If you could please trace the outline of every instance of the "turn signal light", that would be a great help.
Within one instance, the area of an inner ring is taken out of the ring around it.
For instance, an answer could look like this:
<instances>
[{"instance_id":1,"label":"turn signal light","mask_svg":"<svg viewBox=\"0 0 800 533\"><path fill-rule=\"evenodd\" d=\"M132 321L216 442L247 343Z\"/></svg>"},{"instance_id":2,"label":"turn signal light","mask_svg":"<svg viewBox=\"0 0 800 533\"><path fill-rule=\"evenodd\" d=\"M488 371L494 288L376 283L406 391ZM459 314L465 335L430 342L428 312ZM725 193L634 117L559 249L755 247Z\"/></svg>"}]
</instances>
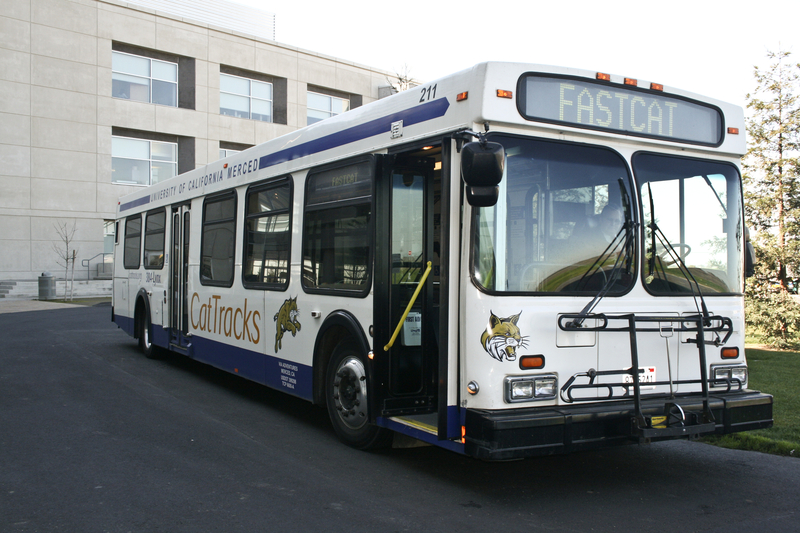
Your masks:
<instances>
[{"instance_id":1,"label":"turn signal light","mask_svg":"<svg viewBox=\"0 0 800 533\"><path fill-rule=\"evenodd\" d=\"M531 356L524 356L520 358L519 365L521 369L542 369L545 365L545 359L543 355L533 355Z\"/></svg>"},{"instance_id":2,"label":"turn signal light","mask_svg":"<svg viewBox=\"0 0 800 533\"><path fill-rule=\"evenodd\" d=\"M458 93L456 97L456 100L460 102L466 100L468 97L468 92L460 92L462 93Z\"/></svg>"},{"instance_id":3,"label":"turn signal light","mask_svg":"<svg viewBox=\"0 0 800 533\"><path fill-rule=\"evenodd\" d=\"M739 355L739 351L738 347L724 347L721 351L721 359L736 359Z\"/></svg>"}]
</instances>

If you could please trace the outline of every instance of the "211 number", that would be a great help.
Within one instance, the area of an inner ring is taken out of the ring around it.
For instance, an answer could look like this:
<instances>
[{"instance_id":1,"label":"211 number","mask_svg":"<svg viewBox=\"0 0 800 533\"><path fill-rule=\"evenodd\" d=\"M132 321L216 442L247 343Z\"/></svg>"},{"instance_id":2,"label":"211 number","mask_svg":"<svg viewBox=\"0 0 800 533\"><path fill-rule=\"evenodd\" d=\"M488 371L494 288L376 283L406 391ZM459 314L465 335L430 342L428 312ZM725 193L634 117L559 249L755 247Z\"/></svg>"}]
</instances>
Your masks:
<instances>
[{"instance_id":1,"label":"211 number","mask_svg":"<svg viewBox=\"0 0 800 533\"><path fill-rule=\"evenodd\" d=\"M420 103L431 100L431 99L435 99L436 90L438 85L430 86L421 90L421 96L419 102Z\"/></svg>"}]
</instances>

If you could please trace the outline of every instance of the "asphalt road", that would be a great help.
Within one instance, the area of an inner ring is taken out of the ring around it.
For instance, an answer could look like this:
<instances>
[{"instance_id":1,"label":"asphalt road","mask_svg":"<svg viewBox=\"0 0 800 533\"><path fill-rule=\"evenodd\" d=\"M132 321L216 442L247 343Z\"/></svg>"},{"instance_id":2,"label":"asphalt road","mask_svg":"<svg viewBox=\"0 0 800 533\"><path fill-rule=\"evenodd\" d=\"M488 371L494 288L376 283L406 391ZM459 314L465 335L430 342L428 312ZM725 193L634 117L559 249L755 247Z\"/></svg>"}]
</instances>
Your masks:
<instances>
[{"instance_id":1,"label":"asphalt road","mask_svg":"<svg viewBox=\"0 0 800 533\"><path fill-rule=\"evenodd\" d=\"M739 531L800 532L800 460L724 449L682 441L504 463L485 463L432 447L394 449L379 453L358 452L338 443L323 409L177 356L154 362L139 355L134 341L110 323L110 306L0 314L0 532L76 532L379 531L559 531L582 532L643 531L720 532Z\"/></svg>"}]
</instances>

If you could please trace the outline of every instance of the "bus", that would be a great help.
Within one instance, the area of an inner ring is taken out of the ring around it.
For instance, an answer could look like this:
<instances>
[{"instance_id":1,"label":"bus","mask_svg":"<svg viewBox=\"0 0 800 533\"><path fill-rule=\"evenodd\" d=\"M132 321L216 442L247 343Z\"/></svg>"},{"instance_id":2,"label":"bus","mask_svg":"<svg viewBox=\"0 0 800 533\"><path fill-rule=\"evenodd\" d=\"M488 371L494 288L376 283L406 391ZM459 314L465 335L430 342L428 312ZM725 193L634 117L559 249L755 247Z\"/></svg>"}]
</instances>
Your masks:
<instances>
[{"instance_id":1,"label":"bus","mask_svg":"<svg viewBox=\"0 0 800 533\"><path fill-rule=\"evenodd\" d=\"M340 441L365 450L390 445L397 434L480 459L504 460L771 427L772 396L750 389L745 352L744 281L753 259L744 222L740 159L746 148L742 108L655 83L596 72L518 63L488 62L343 113L122 197L118 203L112 318L151 358L174 352L325 407Z\"/></svg>"}]
</instances>

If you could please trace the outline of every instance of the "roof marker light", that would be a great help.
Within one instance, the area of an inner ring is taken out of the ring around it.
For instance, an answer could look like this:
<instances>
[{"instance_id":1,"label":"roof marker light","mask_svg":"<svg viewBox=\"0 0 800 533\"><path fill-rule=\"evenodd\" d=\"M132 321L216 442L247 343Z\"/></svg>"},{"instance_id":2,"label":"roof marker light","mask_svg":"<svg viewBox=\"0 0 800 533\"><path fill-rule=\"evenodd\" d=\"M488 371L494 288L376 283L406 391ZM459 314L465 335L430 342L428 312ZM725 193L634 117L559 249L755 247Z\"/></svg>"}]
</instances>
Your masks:
<instances>
[{"instance_id":1,"label":"roof marker light","mask_svg":"<svg viewBox=\"0 0 800 533\"><path fill-rule=\"evenodd\" d=\"M496 92L498 98L502 98L511 99L513 98L513 94L512 91L499 89Z\"/></svg>"},{"instance_id":2,"label":"roof marker light","mask_svg":"<svg viewBox=\"0 0 800 533\"><path fill-rule=\"evenodd\" d=\"M468 97L468 92L464 91L466 92L459 93L457 94L456 99L458 102L466 100Z\"/></svg>"},{"instance_id":3,"label":"roof marker light","mask_svg":"<svg viewBox=\"0 0 800 533\"><path fill-rule=\"evenodd\" d=\"M651 83L650 85L650 89L652 90L659 91L663 92L664 88L665 87L661 84L655 83Z\"/></svg>"},{"instance_id":4,"label":"roof marker light","mask_svg":"<svg viewBox=\"0 0 800 533\"><path fill-rule=\"evenodd\" d=\"M638 81L637 79L629 78L624 78L624 83L625 85L636 86L638 85Z\"/></svg>"},{"instance_id":5,"label":"roof marker light","mask_svg":"<svg viewBox=\"0 0 800 533\"><path fill-rule=\"evenodd\" d=\"M610 74L598 72L596 74L596 79L604 81L611 81L611 77Z\"/></svg>"}]
</instances>

